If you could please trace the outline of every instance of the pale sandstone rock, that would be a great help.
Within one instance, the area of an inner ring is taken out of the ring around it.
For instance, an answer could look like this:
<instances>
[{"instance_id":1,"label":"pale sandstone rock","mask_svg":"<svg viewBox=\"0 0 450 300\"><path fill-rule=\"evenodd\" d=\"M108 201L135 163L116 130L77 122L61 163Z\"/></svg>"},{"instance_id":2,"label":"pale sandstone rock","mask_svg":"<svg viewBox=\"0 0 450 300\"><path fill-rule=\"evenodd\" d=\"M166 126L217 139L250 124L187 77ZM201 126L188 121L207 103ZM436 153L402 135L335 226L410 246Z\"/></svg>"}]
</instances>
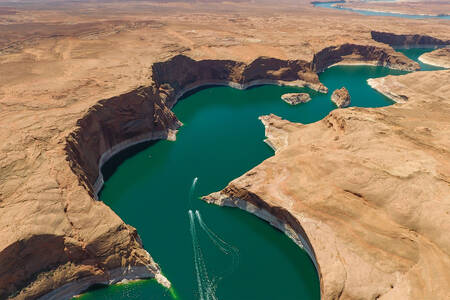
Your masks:
<instances>
[{"instance_id":1,"label":"pale sandstone rock","mask_svg":"<svg viewBox=\"0 0 450 300\"><path fill-rule=\"evenodd\" d=\"M266 127L267 142L277 150L275 155L233 181L223 191L204 197L207 201L224 205L244 207L243 202L254 208L249 210L261 215L260 211L278 221L280 228L293 228L313 250L321 277L322 299L446 299L450 293L450 236L445 233L450 232L450 138L450 86L441 83L450 82L450 71L421 72L378 79L390 93L407 95L409 102L376 109L351 108L344 110L336 110L323 120L309 125L298 125L272 115L261 117Z\"/></svg>"},{"instance_id":2,"label":"pale sandstone rock","mask_svg":"<svg viewBox=\"0 0 450 300\"><path fill-rule=\"evenodd\" d=\"M338 62L367 63L405 70L417 70L417 64L384 44L392 37L385 37L376 41L371 38L371 29L418 36L422 40L430 34L443 41L450 38L449 25L444 22L398 19L390 26L384 18L373 18L311 7L310 1L301 0L305 4L292 6L257 3L186 3L182 5L111 2L106 5L85 1L78 2L62 1L56 10L44 0L23 8L15 6L16 13L0 18L3 29L0 43L0 221L0 298L15 294L17 299L35 299L53 290L60 298L68 297L94 283L112 283L116 281L155 276L160 270L144 249L135 229L127 225L107 206L95 200L95 192L101 185L98 168L103 153L109 154L139 141L164 138L173 139L178 125L169 108L177 99L170 90L189 89L207 82L229 84L241 88L260 83L306 85L326 93L326 88L318 82L316 73L306 70L318 71ZM199 77L197 82L179 81L182 86L158 87L160 93L167 93L170 97L161 96L162 102L154 101L148 88L154 84L152 64L168 59L182 53L196 59L226 60L231 66L223 78ZM248 66L259 57L272 57L282 60L258 59L269 67L263 72ZM319 30L316 25L318 12L324 21ZM426 126L419 126L421 132L428 132ZM71 142L73 153L65 147Z\"/></svg>"},{"instance_id":3,"label":"pale sandstone rock","mask_svg":"<svg viewBox=\"0 0 450 300\"><path fill-rule=\"evenodd\" d=\"M310 95L307 93L286 93L288 94L283 94L281 97L281 99L287 103L292 105L296 105L300 103L305 103L310 101L311 99Z\"/></svg>"},{"instance_id":4,"label":"pale sandstone rock","mask_svg":"<svg viewBox=\"0 0 450 300\"><path fill-rule=\"evenodd\" d=\"M338 108L344 108L349 106L351 102L351 98L349 93L347 89L344 87L340 89L334 91L331 96L331 100L335 103Z\"/></svg>"},{"instance_id":5,"label":"pale sandstone rock","mask_svg":"<svg viewBox=\"0 0 450 300\"><path fill-rule=\"evenodd\" d=\"M431 52L426 53L420 56L418 59L424 63L428 64L445 68L450 68L450 47L445 47L447 48L443 48L435 50Z\"/></svg>"}]
</instances>

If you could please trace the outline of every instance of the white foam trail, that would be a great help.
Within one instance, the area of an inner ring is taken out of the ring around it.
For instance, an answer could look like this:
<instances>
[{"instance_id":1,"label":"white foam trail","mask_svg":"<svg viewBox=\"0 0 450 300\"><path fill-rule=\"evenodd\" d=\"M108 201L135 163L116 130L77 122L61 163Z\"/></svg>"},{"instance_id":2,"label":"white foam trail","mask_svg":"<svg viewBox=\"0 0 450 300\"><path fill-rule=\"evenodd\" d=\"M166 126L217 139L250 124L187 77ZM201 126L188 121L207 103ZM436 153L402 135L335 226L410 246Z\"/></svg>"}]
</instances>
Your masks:
<instances>
[{"instance_id":1,"label":"white foam trail","mask_svg":"<svg viewBox=\"0 0 450 300\"><path fill-rule=\"evenodd\" d=\"M193 206L192 205L192 199L195 191L196 185L198 181L198 177L195 177L193 180L189 193L189 207Z\"/></svg>"},{"instance_id":2,"label":"white foam trail","mask_svg":"<svg viewBox=\"0 0 450 300\"><path fill-rule=\"evenodd\" d=\"M188 211L190 223L190 231L192 239L192 242L194 254L194 263L197 281L198 290L200 298L200 300L204 299L203 295L203 291L200 270L199 271L198 252L197 254L198 249L196 233L195 226L195 222L192 210Z\"/></svg>"},{"instance_id":3,"label":"white foam trail","mask_svg":"<svg viewBox=\"0 0 450 300\"><path fill-rule=\"evenodd\" d=\"M222 239L213 231L209 228L203 220L199 211L197 210L196 209L195 214L199 223L201 227L211 240L223 253L227 255L231 254L232 256L232 265L229 271L225 272L224 276L231 274L235 269L237 266L239 262L239 250L235 247L229 244Z\"/></svg>"},{"instance_id":4,"label":"white foam trail","mask_svg":"<svg viewBox=\"0 0 450 300\"><path fill-rule=\"evenodd\" d=\"M215 294L216 286L213 281L210 280L208 274L207 269L201 248L198 239L196 230L196 226L194 216L192 210L188 211L190 223L190 230L191 234L194 253L194 263L196 274L198 288L200 300L218 300Z\"/></svg>"}]
</instances>

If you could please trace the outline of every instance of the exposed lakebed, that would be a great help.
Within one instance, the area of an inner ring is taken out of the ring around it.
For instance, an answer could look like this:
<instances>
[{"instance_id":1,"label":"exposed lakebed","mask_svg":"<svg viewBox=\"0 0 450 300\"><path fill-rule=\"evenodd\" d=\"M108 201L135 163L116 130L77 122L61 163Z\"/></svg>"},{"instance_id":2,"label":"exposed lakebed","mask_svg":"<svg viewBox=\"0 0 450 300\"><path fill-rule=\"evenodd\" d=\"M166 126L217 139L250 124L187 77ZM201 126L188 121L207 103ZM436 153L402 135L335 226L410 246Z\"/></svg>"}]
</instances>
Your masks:
<instances>
[{"instance_id":1,"label":"exposed lakebed","mask_svg":"<svg viewBox=\"0 0 450 300\"><path fill-rule=\"evenodd\" d=\"M94 289L83 295L83 299L320 299L320 286L317 272L308 254L291 241L288 237L257 217L238 209L221 207L207 204L197 198L224 188L228 182L242 174L272 155L273 151L264 142L264 129L257 117L272 113L294 122L309 123L320 120L336 107L330 100L330 93L335 89L346 86L353 100L350 106L377 107L389 105L393 102L369 87L365 81L369 78L405 74L406 72L371 66L334 66L320 74L320 80L331 91L326 95L304 88L264 85L240 91L229 87L212 87L201 89L184 97L172 110L184 124L180 129L175 142L165 141L143 144L130 148L116 156L104 166L103 171L107 180L100 196L125 222L137 228L146 248L161 267L164 274L172 283L172 290L167 290L152 280L148 280ZM313 97L310 102L292 106L280 100L281 94L307 92Z\"/></svg>"}]
</instances>

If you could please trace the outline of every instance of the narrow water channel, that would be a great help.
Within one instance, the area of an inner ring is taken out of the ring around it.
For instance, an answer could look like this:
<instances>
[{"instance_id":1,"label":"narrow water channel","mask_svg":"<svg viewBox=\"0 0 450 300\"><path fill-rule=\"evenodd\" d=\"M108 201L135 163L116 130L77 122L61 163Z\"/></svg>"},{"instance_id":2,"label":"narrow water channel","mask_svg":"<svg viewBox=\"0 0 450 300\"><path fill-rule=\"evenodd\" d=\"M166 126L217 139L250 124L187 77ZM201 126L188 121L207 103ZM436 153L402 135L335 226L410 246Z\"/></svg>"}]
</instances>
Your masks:
<instances>
[{"instance_id":1,"label":"narrow water channel","mask_svg":"<svg viewBox=\"0 0 450 300\"><path fill-rule=\"evenodd\" d=\"M316 7L321 7L341 10L353 12L364 15L371 16L376 16L397 17L415 19L424 19L433 18L446 19L450 20L450 16L448 12L443 12L443 14L434 16L433 15L413 14L400 13L390 12L383 12L351 8L341 6L346 2L344 1L317 2L313 1L312 4ZM386 1L393 2L397 0L383 0ZM375 1L367 1L370 2L377 2Z\"/></svg>"},{"instance_id":2,"label":"narrow water channel","mask_svg":"<svg viewBox=\"0 0 450 300\"><path fill-rule=\"evenodd\" d=\"M318 275L312 262L307 254L283 234L255 216L235 208L220 207L204 203L199 197L224 188L227 183L273 155L273 151L264 143L264 128L257 117L272 113L295 122L310 123L320 120L336 107L330 100L330 94L326 95L303 88L264 85L242 91L227 87L212 87L199 90L181 100L174 108L174 112L184 124L180 129L175 142L165 141L143 144L126 150L108 162L103 169L107 180L99 198L108 205L127 223L137 228L145 246L174 287L169 291L150 280L91 289L81 299L309 299L313 300L320 299L320 289ZM375 107L390 105L392 101L370 88L365 81L369 78L405 74L406 72L371 66L334 66L320 74L320 81L332 91L343 86L347 87L352 97L352 106ZM291 92L309 92L313 99L308 103L292 106L282 101L279 96Z\"/></svg>"}]
</instances>

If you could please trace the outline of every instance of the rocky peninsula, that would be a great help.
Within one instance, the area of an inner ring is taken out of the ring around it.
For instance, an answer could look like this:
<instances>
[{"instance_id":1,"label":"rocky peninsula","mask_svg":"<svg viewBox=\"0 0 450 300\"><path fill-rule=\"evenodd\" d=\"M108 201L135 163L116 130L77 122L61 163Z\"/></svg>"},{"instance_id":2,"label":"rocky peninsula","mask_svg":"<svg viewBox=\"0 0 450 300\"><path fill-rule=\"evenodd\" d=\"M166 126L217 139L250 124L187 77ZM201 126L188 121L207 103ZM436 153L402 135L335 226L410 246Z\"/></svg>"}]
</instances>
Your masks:
<instances>
[{"instance_id":1,"label":"rocky peninsula","mask_svg":"<svg viewBox=\"0 0 450 300\"><path fill-rule=\"evenodd\" d=\"M244 209L265 219L284 232L311 253L312 258L316 258L321 276L322 299L355 298L370 299L400 297L404 299L443 299L449 294L450 238L442 233L450 230L450 223L447 213L450 208L450 167L449 163L450 105L448 97L450 86L440 84L450 80L450 71L434 72L421 72L400 76L391 76L380 81L388 94L402 94L409 99L407 103L374 109L352 108L334 111L322 121L308 125L295 124L272 115L263 117L268 144L276 150L274 156L230 183L225 189L204 198L207 202Z\"/></svg>"},{"instance_id":2,"label":"rocky peninsula","mask_svg":"<svg viewBox=\"0 0 450 300\"><path fill-rule=\"evenodd\" d=\"M450 47L445 47L447 48L441 48L424 54L419 57L419 60L423 62L424 63L428 64L445 68L450 68Z\"/></svg>"},{"instance_id":3,"label":"rocky peninsula","mask_svg":"<svg viewBox=\"0 0 450 300\"><path fill-rule=\"evenodd\" d=\"M155 278L167 285L159 267L146 250L137 231L96 198L103 182L100 166L115 153L138 142L159 139L175 139L180 123L171 110L183 93L204 85L224 84L240 88L266 83L306 86L326 92L316 73L338 62L368 63L406 70L417 70L418 65L386 44L400 40L405 44L430 39L444 42L450 39L449 24L416 20L397 20L393 26L387 26L385 20L335 12L320 12L324 21L320 30L314 25L319 14L308 3L297 6L242 3L184 3L182 9L170 3L128 2L62 2L55 8L54 2L38 1L1 10L0 73L0 194L0 298L25 299L67 299L96 283L109 284L126 279ZM264 180L264 172L247 173L249 188L237 183L235 190L276 217L280 226L289 221L292 237L300 236L299 243L313 245L309 253L316 253L324 300L348 295L372 298L385 294L405 299L436 298L448 294L448 244L441 232L448 232L448 218L441 219L449 201L441 196L448 194L448 103L442 82L448 82L448 72L428 72L376 81L390 95L397 93L409 99L406 105L380 109L351 109L334 112L323 121L307 126L269 118L268 136L278 155L259 166L271 179ZM283 147L295 135L299 148ZM305 183L305 190L297 190L298 182ZM271 197L258 189L270 188ZM382 33L373 39L371 29ZM422 82L422 90L410 89ZM280 177L288 171L296 176ZM396 147L384 149L387 142ZM434 279L423 274L437 274ZM276 188L285 185L278 195Z\"/></svg>"}]
</instances>

